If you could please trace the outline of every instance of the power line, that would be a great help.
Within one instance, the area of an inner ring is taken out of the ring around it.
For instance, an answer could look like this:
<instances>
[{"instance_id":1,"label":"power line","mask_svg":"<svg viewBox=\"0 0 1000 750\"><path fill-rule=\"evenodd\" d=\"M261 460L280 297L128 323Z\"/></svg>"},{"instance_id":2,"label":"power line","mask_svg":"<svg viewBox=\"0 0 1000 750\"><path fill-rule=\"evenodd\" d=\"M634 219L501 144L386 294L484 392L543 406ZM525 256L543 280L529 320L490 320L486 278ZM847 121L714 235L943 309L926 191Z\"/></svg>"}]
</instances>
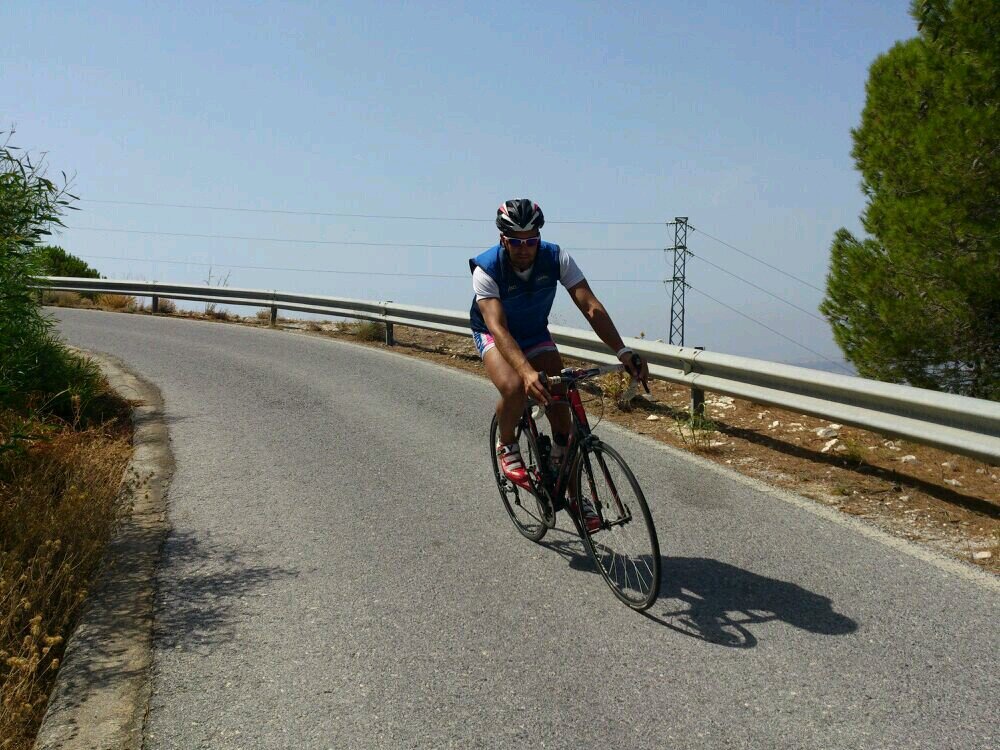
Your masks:
<instances>
[{"instance_id":1,"label":"power line","mask_svg":"<svg viewBox=\"0 0 1000 750\"><path fill-rule=\"evenodd\" d=\"M295 244L408 248L453 249L473 250L482 249L484 245L461 245L426 243L398 243L332 240L319 240L206 234L171 232L94 227L69 226L63 228L84 231L104 232L206 239L225 239L245 241L253 241ZM567 247L574 252L607 252L611 253L630 252L660 252L661 248L608 248L586 247Z\"/></svg>"},{"instance_id":2,"label":"power line","mask_svg":"<svg viewBox=\"0 0 1000 750\"><path fill-rule=\"evenodd\" d=\"M382 272L368 271L353 271L332 269L281 267L219 263L212 263L196 261L184 261L149 258L80 254L84 258L171 264L246 270L258 270L355 275L425 278L444 278L469 280L470 276L466 275L444 274ZM588 279L596 283L638 283L661 284L661 280L653 279Z\"/></svg>"},{"instance_id":3,"label":"power line","mask_svg":"<svg viewBox=\"0 0 1000 750\"><path fill-rule=\"evenodd\" d=\"M694 287L689 284L688 287L693 291L705 297L748 320L764 328L774 334L820 358L822 360L838 367L848 374L854 374L841 364L830 359L821 353L782 333L756 319L729 305Z\"/></svg>"},{"instance_id":4,"label":"power line","mask_svg":"<svg viewBox=\"0 0 1000 750\"><path fill-rule=\"evenodd\" d=\"M820 322L825 323L826 321L819 316L764 288L759 286L736 274L710 261L704 257L688 251L690 255L720 271L752 287L793 308L807 315Z\"/></svg>"},{"instance_id":5,"label":"power line","mask_svg":"<svg viewBox=\"0 0 1000 750\"><path fill-rule=\"evenodd\" d=\"M781 274L813 289L824 294L824 290L803 279L800 278L749 253L738 248L731 244L711 235L704 231L692 226L691 229L699 232L708 238L713 240L755 261Z\"/></svg>"},{"instance_id":6,"label":"power line","mask_svg":"<svg viewBox=\"0 0 1000 750\"><path fill-rule=\"evenodd\" d=\"M494 223L494 219L486 218L445 217L371 214L270 209L168 203L89 199L81 199L82 202L103 204L177 208L218 211L330 217L349 218L406 220L417 221ZM663 226L666 222L660 221L605 221L583 220L564 220L562 221L547 221L546 224L645 226Z\"/></svg>"}]
</instances>

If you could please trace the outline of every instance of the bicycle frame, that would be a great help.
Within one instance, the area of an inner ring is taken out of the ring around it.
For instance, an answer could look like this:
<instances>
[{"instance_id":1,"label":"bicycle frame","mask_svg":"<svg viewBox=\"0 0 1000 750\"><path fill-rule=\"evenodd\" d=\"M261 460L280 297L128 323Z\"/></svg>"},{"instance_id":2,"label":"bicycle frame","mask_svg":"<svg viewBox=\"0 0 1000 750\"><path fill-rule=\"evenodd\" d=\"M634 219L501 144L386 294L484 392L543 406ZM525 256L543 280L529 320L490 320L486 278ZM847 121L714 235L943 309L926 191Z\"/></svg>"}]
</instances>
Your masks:
<instances>
[{"instance_id":1,"label":"bicycle frame","mask_svg":"<svg viewBox=\"0 0 1000 750\"><path fill-rule=\"evenodd\" d=\"M577 471L577 461L584 460L588 481L593 483L593 467L584 449L599 440L592 432L575 382L566 384L566 394L553 394L549 405L544 408L547 413L550 408L564 405L570 410L573 426L568 437L566 452L554 481L550 482L546 466L542 466L542 488L547 494L556 511L565 506L564 498L574 475ZM631 521L631 511L621 499L617 487L610 474L602 456L597 454L598 463L618 510L620 520L612 525L624 525ZM523 418L537 445L539 434L537 425L531 413L531 407L538 403L530 400ZM609 527L600 508L596 508L603 526ZM592 495L596 495L596 488L591 486Z\"/></svg>"},{"instance_id":2,"label":"bicycle frame","mask_svg":"<svg viewBox=\"0 0 1000 750\"><path fill-rule=\"evenodd\" d=\"M548 393L544 410L551 417L551 409L569 409L572 426L563 419L556 420L560 427L567 425L567 444L561 465L556 469L551 462L550 436L538 428L540 416L533 410L539 403L530 398L517 423L515 439L528 439L528 454L521 458L527 471L527 481L508 478L502 463L503 453L496 449L500 429L499 414L494 414L490 429L490 449L493 468L501 498L507 512L520 534L538 544L549 530L557 529L557 511L566 509L588 555L617 598L633 609L643 611L652 605L659 593L661 569L658 539L649 508L634 473L620 454L593 434L578 387L583 381L606 372L624 372L625 366L593 366L585 369L563 368L558 376L547 376ZM552 386L563 386L558 393L553 393Z\"/></svg>"}]
</instances>

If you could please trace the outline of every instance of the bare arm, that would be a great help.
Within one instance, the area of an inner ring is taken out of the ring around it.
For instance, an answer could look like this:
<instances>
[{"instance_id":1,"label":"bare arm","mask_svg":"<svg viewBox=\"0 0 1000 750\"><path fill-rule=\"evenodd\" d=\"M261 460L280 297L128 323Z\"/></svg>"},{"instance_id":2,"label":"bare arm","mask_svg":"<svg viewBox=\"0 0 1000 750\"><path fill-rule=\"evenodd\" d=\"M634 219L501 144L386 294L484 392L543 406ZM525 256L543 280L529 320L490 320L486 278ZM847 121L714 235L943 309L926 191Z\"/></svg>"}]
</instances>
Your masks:
<instances>
[{"instance_id":1,"label":"bare arm","mask_svg":"<svg viewBox=\"0 0 1000 750\"><path fill-rule=\"evenodd\" d=\"M486 298L477 301L485 323L494 339L498 351L521 378L528 395L543 403L549 403L549 395L538 372L532 366L508 330L506 317L500 300L496 298Z\"/></svg>"},{"instance_id":2,"label":"bare arm","mask_svg":"<svg viewBox=\"0 0 1000 750\"><path fill-rule=\"evenodd\" d=\"M572 287L568 291L573 300L597 335L612 351L616 352L623 348L624 344L614 324L602 303L594 295L588 283L584 280Z\"/></svg>"},{"instance_id":3,"label":"bare arm","mask_svg":"<svg viewBox=\"0 0 1000 750\"><path fill-rule=\"evenodd\" d=\"M617 353L623 349L625 345L618 331L602 303L594 295L588 283L584 280L570 288L568 292L598 337L613 351ZM645 385L648 380L648 367L644 361L637 370L633 365L630 352L621 358L628 370Z\"/></svg>"}]
</instances>

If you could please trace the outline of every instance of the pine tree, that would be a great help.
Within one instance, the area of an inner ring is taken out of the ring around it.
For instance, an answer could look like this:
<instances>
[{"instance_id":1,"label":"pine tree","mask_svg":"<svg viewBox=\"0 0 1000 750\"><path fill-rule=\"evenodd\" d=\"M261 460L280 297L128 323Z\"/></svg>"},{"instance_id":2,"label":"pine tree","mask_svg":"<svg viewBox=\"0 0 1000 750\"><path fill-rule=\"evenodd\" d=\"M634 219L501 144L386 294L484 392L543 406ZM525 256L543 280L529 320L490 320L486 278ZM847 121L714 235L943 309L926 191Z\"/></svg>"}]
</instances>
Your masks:
<instances>
[{"instance_id":1,"label":"pine tree","mask_svg":"<svg viewBox=\"0 0 1000 750\"><path fill-rule=\"evenodd\" d=\"M995 0L915 0L910 11L918 23L918 37L899 43L872 63L866 88L867 99L859 128L853 130L853 152L867 202L861 221L870 238L859 240L845 229L838 230L832 243L826 295L821 307L843 352L863 376L1000 400L1000 4Z\"/></svg>"},{"instance_id":2,"label":"pine tree","mask_svg":"<svg viewBox=\"0 0 1000 750\"><path fill-rule=\"evenodd\" d=\"M35 247L34 253L43 275L82 278L90 278L99 279L101 274L81 259L58 246L49 245Z\"/></svg>"}]
</instances>

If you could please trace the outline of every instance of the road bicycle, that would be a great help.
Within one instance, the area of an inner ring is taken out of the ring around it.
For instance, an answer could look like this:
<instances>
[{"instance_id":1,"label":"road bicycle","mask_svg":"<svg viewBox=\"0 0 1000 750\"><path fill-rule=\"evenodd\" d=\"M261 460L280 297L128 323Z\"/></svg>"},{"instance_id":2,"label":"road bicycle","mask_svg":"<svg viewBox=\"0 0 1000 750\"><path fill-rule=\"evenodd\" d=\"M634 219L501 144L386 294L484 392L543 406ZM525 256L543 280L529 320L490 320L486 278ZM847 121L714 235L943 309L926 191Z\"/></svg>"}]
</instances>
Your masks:
<instances>
[{"instance_id":1,"label":"road bicycle","mask_svg":"<svg viewBox=\"0 0 1000 750\"><path fill-rule=\"evenodd\" d=\"M567 510L591 558L616 597L631 608L641 611L647 609L657 598L660 582L660 555L656 531L641 487L622 456L592 433L578 388L580 383L605 373L624 371L622 364L581 369L565 368L559 376L546 378L546 387L565 385L565 394L553 394L547 407L530 399L516 429L528 478L529 489L514 484L502 472L496 451L498 440L498 421L494 414L490 431L490 453L496 482L505 508L518 531L528 539L538 542L555 526L557 511ZM543 413L552 408L568 408L573 420L565 455L557 468L551 460L552 439L540 430L537 422ZM600 520L600 527L591 532L583 515L586 503L579 500L589 501Z\"/></svg>"}]
</instances>

